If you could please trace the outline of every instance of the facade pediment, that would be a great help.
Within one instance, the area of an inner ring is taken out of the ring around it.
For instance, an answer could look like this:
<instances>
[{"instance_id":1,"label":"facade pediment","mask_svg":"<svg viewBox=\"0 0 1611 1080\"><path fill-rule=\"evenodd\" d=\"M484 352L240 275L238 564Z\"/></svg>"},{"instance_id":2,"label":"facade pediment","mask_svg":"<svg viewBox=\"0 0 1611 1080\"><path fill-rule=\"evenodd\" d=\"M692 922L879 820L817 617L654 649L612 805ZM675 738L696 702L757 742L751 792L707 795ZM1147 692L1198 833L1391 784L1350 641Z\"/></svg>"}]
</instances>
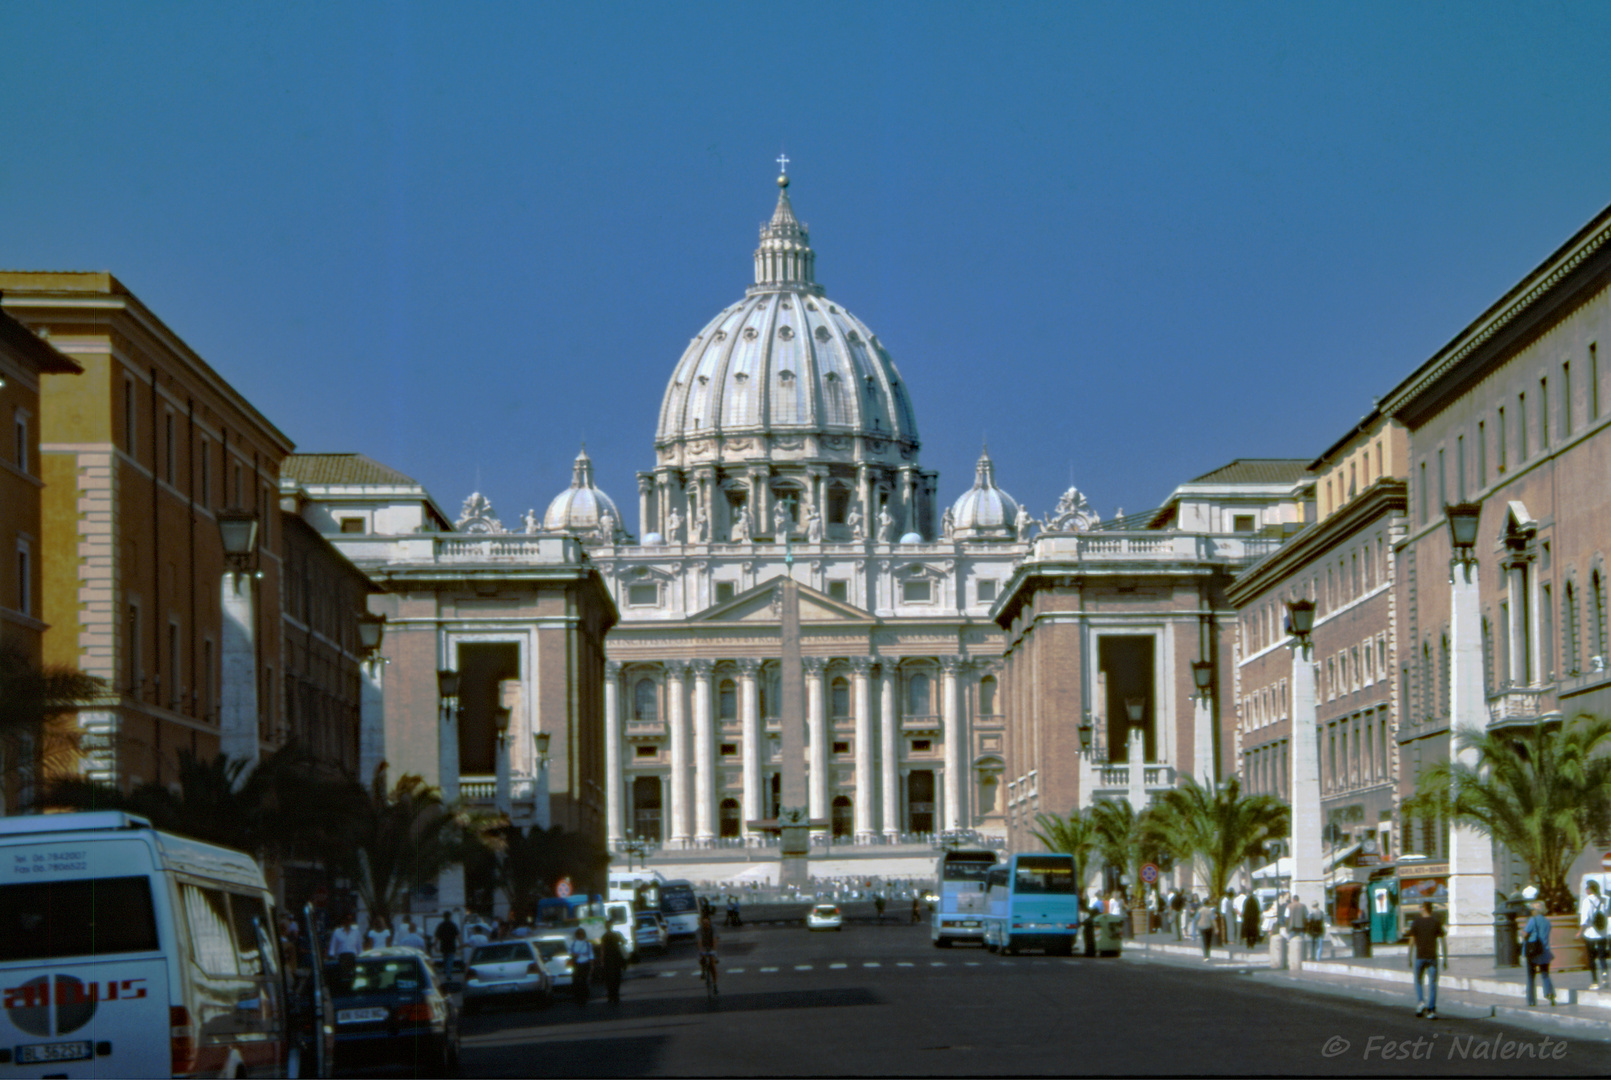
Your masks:
<instances>
[{"instance_id":1,"label":"facade pediment","mask_svg":"<svg viewBox=\"0 0 1611 1080\"><path fill-rule=\"evenodd\" d=\"M698 612L689 619L689 623L730 623L737 622L776 623L780 618L778 579L771 579L732 598ZM799 587L800 616L802 623L852 623L865 625L877 621L873 616L849 603L834 599L802 583Z\"/></svg>"}]
</instances>

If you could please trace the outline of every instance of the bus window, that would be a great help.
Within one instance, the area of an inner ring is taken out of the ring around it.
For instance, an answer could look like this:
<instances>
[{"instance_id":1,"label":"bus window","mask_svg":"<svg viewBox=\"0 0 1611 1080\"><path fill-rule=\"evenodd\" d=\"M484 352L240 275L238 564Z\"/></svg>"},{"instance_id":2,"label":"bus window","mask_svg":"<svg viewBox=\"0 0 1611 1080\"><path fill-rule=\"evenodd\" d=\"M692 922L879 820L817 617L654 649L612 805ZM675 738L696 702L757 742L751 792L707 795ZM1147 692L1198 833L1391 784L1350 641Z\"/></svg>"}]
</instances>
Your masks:
<instances>
[{"instance_id":1,"label":"bus window","mask_svg":"<svg viewBox=\"0 0 1611 1080\"><path fill-rule=\"evenodd\" d=\"M1014 892L1020 894L1071 894L1077 892L1073 871L1072 859L1039 859L1032 857L1020 857L1017 863Z\"/></svg>"}]
</instances>

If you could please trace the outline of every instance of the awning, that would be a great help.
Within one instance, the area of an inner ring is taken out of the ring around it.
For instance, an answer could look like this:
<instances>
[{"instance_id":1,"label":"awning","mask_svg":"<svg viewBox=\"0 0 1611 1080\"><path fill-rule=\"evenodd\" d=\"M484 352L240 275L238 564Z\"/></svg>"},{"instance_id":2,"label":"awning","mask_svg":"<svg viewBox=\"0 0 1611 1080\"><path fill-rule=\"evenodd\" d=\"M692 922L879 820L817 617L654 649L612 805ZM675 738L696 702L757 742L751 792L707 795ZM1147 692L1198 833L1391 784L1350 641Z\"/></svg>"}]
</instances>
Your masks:
<instances>
[{"instance_id":1,"label":"awning","mask_svg":"<svg viewBox=\"0 0 1611 1080\"><path fill-rule=\"evenodd\" d=\"M1256 880L1290 879L1293 868L1293 858L1289 856L1283 856L1273 863L1254 871L1252 876Z\"/></svg>"}]
</instances>

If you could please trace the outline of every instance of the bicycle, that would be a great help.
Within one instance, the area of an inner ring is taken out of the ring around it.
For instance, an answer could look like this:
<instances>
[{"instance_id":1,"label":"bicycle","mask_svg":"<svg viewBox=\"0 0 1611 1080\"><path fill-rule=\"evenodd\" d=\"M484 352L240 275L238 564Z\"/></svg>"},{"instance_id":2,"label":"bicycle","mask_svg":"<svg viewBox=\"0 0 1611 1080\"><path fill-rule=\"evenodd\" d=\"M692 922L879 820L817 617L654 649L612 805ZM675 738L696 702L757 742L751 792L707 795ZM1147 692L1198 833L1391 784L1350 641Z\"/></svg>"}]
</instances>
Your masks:
<instances>
[{"instance_id":1,"label":"bicycle","mask_svg":"<svg viewBox=\"0 0 1611 1080\"><path fill-rule=\"evenodd\" d=\"M702 953L700 957L701 976L707 990L707 1000L713 1000L719 993L717 986L718 977L717 972L717 962L713 953Z\"/></svg>"}]
</instances>

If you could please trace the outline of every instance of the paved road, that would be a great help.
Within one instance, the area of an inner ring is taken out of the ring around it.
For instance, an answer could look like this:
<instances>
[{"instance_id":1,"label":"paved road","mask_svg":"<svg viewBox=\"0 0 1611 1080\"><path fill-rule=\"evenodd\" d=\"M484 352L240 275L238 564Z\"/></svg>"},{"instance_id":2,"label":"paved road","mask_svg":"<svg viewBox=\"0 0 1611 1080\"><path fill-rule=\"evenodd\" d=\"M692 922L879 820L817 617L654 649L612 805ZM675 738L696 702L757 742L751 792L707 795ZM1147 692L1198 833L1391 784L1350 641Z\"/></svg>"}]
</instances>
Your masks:
<instances>
[{"instance_id":1,"label":"paved road","mask_svg":"<svg viewBox=\"0 0 1611 1080\"><path fill-rule=\"evenodd\" d=\"M812 934L797 926L753 926L722 932L722 994L708 1004L690 944L636 965L617 1006L599 996L584 1008L563 1000L542 1011L510 1010L479 1015L465 1021L463 1055L466 1076L555 1076L1056 1074L1262 1074L1577 1075L1611 1073L1611 1043L1553 1035L1487 1020L1417 1021L1410 1006L1313 993L1240 974L1158 963L1023 956L1002 959L970 946L938 951L930 945L927 928L889 919L883 925L854 918L843 932Z\"/></svg>"}]
</instances>

